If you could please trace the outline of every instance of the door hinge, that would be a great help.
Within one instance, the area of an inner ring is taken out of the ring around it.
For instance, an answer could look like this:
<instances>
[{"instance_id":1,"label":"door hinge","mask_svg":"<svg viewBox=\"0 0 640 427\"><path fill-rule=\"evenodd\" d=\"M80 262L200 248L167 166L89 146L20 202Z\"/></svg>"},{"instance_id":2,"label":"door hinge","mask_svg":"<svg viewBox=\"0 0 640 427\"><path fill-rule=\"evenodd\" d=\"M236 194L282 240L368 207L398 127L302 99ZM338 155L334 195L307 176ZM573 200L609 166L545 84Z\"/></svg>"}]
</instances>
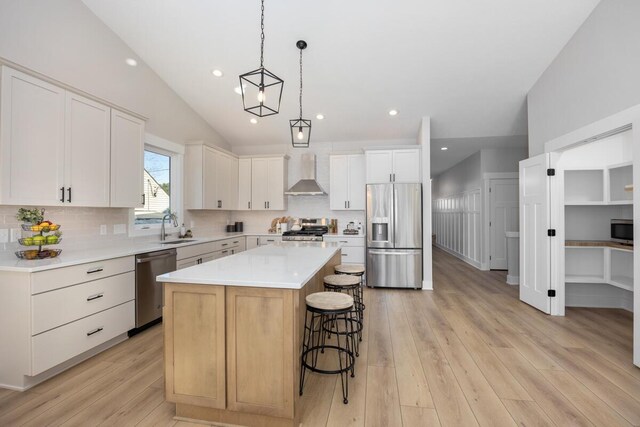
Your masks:
<instances>
[{"instance_id":1,"label":"door hinge","mask_svg":"<svg viewBox=\"0 0 640 427\"><path fill-rule=\"evenodd\" d=\"M492 226L492 222L490 220L489 224L490 228Z\"/></svg>"},{"instance_id":2,"label":"door hinge","mask_svg":"<svg viewBox=\"0 0 640 427\"><path fill-rule=\"evenodd\" d=\"M556 290L554 289L549 289L548 292L548 297L555 297L556 295Z\"/></svg>"},{"instance_id":3,"label":"door hinge","mask_svg":"<svg viewBox=\"0 0 640 427\"><path fill-rule=\"evenodd\" d=\"M489 259L492 260L492 256L490 254Z\"/></svg>"},{"instance_id":4,"label":"door hinge","mask_svg":"<svg viewBox=\"0 0 640 427\"><path fill-rule=\"evenodd\" d=\"M548 236L551 237L555 237L556 235L556 230L554 229L548 229Z\"/></svg>"},{"instance_id":5,"label":"door hinge","mask_svg":"<svg viewBox=\"0 0 640 427\"><path fill-rule=\"evenodd\" d=\"M491 187L489 187L489 191L491 194L492 190Z\"/></svg>"},{"instance_id":6,"label":"door hinge","mask_svg":"<svg viewBox=\"0 0 640 427\"><path fill-rule=\"evenodd\" d=\"M548 168L547 171L547 176L555 176L555 169L553 168Z\"/></svg>"}]
</instances>

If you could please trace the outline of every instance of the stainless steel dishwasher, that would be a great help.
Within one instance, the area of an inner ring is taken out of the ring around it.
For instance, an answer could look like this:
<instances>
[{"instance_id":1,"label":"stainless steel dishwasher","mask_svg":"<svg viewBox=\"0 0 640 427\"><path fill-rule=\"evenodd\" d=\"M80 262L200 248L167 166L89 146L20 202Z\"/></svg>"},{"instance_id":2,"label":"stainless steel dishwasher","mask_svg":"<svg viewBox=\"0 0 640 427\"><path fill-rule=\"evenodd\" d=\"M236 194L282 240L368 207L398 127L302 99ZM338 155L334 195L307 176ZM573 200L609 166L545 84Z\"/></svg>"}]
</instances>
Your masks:
<instances>
[{"instance_id":1,"label":"stainless steel dishwasher","mask_svg":"<svg viewBox=\"0 0 640 427\"><path fill-rule=\"evenodd\" d=\"M145 253L136 256L136 330L162 318L163 296L162 284L156 281L156 276L166 273L176 271L176 249L169 249L160 251Z\"/></svg>"}]
</instances>

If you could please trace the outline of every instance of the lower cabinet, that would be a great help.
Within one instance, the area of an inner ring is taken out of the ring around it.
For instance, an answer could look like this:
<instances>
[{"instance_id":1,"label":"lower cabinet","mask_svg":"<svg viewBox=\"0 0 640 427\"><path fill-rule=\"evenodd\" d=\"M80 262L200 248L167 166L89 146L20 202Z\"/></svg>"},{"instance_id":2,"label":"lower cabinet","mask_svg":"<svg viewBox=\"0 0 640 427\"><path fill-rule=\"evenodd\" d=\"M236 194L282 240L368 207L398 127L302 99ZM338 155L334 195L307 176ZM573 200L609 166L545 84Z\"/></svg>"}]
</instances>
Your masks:
<instances>
[{"instance_id":1,"label":"lower cabinet","mask_svg":"<svg viewBox=\"0 0 640 427\"><path fill-rule=\"evenodd\" d=\"M365 264L365 245L364 236L330 236L324 235L324 241L329 242L343 243L342 252L342 264Z\"/></svg>"}]
</instances>

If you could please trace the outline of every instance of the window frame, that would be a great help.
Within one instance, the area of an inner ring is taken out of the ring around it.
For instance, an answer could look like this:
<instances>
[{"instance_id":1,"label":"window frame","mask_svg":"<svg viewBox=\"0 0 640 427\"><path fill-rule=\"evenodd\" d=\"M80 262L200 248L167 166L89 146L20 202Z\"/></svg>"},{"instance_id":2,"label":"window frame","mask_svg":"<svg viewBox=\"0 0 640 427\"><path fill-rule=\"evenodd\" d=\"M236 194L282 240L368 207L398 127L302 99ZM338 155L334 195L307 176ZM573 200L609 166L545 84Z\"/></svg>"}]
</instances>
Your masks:
<instances>
[{"instance_id":1,"label":"window frame","mask_svg":"<svg viewBox=\"0 0 640 427\"><path fill-rule=\"evenodd\" d=\"M176 213L178 217L178 227L174 227L169 221L165 224L166 234L178 232L182 223L184 223L183 211L183 172L185 147L181 145L156 136L146 132L144 143L144 151L150 151L171 157L170 185L171 183L171 212ZM161 224L135 224L135 207L129 210L129 236L133 237L154 235L159 234L161 228ZM142 166L144 169L144 162Z\"/></svg>"}]
</instances>

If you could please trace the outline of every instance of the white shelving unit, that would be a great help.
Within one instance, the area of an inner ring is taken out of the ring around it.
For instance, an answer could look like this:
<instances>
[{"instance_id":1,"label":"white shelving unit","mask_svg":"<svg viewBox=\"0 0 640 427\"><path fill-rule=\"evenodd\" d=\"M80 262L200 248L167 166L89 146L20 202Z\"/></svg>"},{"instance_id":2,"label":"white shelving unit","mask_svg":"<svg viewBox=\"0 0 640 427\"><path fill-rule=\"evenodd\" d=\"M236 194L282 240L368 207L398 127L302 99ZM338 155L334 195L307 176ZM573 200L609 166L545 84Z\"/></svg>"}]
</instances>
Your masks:
<instances>
[{"instance_id":1,"label":"white shelving unit","mask_svg":"<svg viewBox=\"0 0 640 427\"><path fill-rule=\"evenodd\" d=\"M611 270L609 284L616 286L629 291L633 291L633 250L623 250L612 248L610 248L610 272Z\"/></svg>"},{"instance_id":2,"label":"white shelving unit","mask_svg":"<svg viewBox=\"0 0 640 427\"><path fill-rule=\"evenodd\" d=\"M604 180L605 175L603 169L586 169L584 170L566 170L564 178L565 184L565 205L600 205L605 203L604 190Z\"/></svg>"},{"instance_id":3,"label":"white shelving unit","mask_svg":"<svg viewBox=\"0 0 640 427\"><path fill-rule=\"evenodd\" d=\"M565 249L565 283L581 283L585 284L594 283L600 283L614 286L629 291L633 291L633 249L621 249L599 246L567 246Z\"/></svg>"},{"instance_id":4,"label":"white shelving unit","mask_svg":"<svg viewBox=\"0 0 640 427\"><path fill-rule=\"evenodd\" d=\"M625 191L625 186L632 184L633 180L633 167L631 163L628 163L608 168L609 176L609 204L632 204L633 202L632 195L633 193L629 191Z\"/></svg>"}]
</instances>

